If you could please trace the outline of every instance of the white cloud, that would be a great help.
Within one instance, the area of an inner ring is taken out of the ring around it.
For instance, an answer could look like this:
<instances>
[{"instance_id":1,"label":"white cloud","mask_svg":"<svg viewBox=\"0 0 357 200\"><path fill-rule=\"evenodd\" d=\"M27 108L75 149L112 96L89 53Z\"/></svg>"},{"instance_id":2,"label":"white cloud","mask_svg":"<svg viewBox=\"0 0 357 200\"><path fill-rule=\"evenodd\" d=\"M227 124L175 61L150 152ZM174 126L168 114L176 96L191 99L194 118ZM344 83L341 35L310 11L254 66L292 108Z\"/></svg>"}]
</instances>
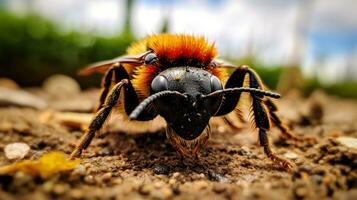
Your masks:
<instances>
[{"instance_id":1,"label":"white cloud","mask_svg":"<svg viewBox=\"0 0 357 200\"><path fill-rule=\"evenodd\" d=\"M325 0L316 0L314 7L314 11L312 17L312 22L311 27L318 30L323 31L350 31L352 30L357 31L357 0L340 0L336 1L330 0L331 1Z\"/></svg>"},{"instance_id":2,"label":"white cloud","mask_svg":"<svg viewBox=\"0 0 357 200\"><path fill-rule=\"evenodd\" d=\"M142 37L148 34L157 33L161 28L164 16L168 15L172 32L199 34L204 35L211 41L215 41L222 54L237 58L246 54L252 45L252 53L262 61L270 64L287 63L295 55L294 48L297 35L296 26L296 17L298 13L298 6L302 3L310 3L311 12L308 19L304 25L308 26L309 30L327 33L352 31L357 30L357 23L356 0L340 0L336 1L330 0L249 0L227 0L221 3L212 3L202 0L167 1L140 0L134 5L133 28L138 37ZM33 0L33 9L46 16L61 22L67 27L71 27L83 30L95 31L108 34L117 33L123 24L124 9L124 2L120 0ZM306 44L302 57L303 64L312 67L316 62L314 55L305 53L310 44ZM10 5L15 10L26 10L26 0L10 0ZM339 66L347 63L342 59L348 59L353 53L336 58L331 57L331 62L327 61L325 65L339 61ZM303 38L297 42L303 44L309 42ZM328 70L330 74L334 70Z\"/></svg>"}]
</instances>

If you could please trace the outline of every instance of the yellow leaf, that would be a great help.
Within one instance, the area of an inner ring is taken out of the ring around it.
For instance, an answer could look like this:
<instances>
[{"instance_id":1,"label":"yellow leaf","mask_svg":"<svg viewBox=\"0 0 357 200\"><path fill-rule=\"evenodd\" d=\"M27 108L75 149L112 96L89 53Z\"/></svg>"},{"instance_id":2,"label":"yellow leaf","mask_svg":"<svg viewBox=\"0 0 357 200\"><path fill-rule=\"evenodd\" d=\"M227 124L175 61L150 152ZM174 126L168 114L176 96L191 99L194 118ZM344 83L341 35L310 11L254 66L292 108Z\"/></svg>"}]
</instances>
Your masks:
<instances>
[{"instance_id":1,"label":"yellow leaf","mask_svg":"<svg viewBox=\"0 0 357 200\"><path fill-rule=\"evenodd\" d=\"M0 167L0 175L13 174L20 171L28 174L34 176L41 176L42 178L46 178L51 176L57 173L64 171L72 170L81 163L79 159L73 160L67 160L64 153L60 152L51 152L43 155L39 160L33 161L27 160L5 166Z\"/></svg>"}]
</instances>

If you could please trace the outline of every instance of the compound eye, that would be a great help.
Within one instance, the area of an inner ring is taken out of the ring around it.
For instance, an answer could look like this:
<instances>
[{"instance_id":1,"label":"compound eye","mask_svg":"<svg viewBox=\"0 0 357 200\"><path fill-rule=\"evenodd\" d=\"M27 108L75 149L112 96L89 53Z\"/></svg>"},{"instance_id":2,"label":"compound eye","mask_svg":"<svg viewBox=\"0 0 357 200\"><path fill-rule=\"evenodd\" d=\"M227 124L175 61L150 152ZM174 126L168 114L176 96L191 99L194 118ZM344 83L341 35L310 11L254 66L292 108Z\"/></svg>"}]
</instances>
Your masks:
<instances>
[{"instance_id":1,"label":"compound eye","mask_svg":"<svg viewBox=\"0 0 357 200\"><path fill-rule=\"evenodd\" d=\"M211 88L211 92L213 92L218 90L222 90L222 86L221 82L216 76L212 75L210 80Z\"/></svg>"},{"instance_id":2,"label":"compound eye","mask_svg":"<svg viewBox=\"0 0 357 200\"><path fill-rule=\"evenodd\" d=\"M155 77L151 84L151 88L154 93L160 92L161 91L168 90L168 81L164 76L158 75L160 76Z\"/></svg>"},{"instance_id":3,"label":"compound eye","mask_svg":"<svg viewBox=\"0 0 357 200\"><path fill-rule=\"evenodd\" d=\"M144 59L144 64L151 64L157 61L158 59L155 53L150 53L146 55Z\"/></svg>"}]
</instances>

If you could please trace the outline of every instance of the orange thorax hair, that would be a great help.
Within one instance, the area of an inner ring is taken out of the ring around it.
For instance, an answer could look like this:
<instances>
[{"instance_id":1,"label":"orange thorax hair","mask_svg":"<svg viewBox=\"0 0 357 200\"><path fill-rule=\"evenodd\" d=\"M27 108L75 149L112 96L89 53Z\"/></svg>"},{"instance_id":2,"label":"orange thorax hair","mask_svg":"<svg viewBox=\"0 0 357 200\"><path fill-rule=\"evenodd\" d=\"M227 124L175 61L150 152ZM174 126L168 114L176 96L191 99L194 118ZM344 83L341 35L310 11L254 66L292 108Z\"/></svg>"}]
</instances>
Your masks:
<instances>
[{"instance_id":1,"label":"orange thorax hair","mask_svg":"<svg viewBox=\"0 0 357 200\"><path fill-rule=\"evenodd\" d=\"M204 37L197 37L190 35L168 34L160 34L147 37L142 40L135 43L128 48L127 53L130 55L138 55L150 50L154 52L157 56L159 61L157 65L144 65L129 69L126 70L132 73L132 83L136 91L142 99L150 95L150 88L151 82L156 75L167 68L184 66L199 67L209 71L218 77L224 79L225 75L224 71L217 69L207 68L208 64L216 57L217 52L214 43L208 43Z\"/></svg>"}]
</instances>

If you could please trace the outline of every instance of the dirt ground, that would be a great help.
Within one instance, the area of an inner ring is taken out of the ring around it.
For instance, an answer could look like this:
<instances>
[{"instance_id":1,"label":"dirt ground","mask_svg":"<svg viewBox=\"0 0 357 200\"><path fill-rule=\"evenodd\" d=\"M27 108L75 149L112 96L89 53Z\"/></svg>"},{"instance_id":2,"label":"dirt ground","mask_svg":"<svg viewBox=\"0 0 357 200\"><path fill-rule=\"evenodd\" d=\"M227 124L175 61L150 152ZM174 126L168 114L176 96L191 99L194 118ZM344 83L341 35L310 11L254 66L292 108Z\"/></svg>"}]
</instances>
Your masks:
<instances>
[{"instance_id":1,"label":"dirt ground","mask_svg":"<svg viewBox=\"0 0 357 200\"><path fill-rule=\"evenodd\" d=\"M56 175L46 179L31 176L20 172L13 175L0 175L0 200L15 199L344 199L348 200L357 199L357 146L353 139L357 139L357 102L352 100L344 100L328 96L320 92L315 92L310 98L304 99L292 93L277 102L280 108L279 114L287 120L295 133L299 135L314 136L318 138L317 144L300 143L294 144L281 139L279 130L274 128L269 132L276 153L293 161L298 166L295 171L287 172L274 165L264 154L257 141L257 133L246 124L239 130L223 129L219 127L212 127L212 137L209 141L207 147L203 149L198 160L187 159L182 160L168 142L163 131L152 133L128 134L115 128L104 131L94 140L88 150L84 152L79 166L74 170ZM75 123L73 124L51 117L63 112L79 113L86 117L95 105L98 90L88 90L66 98L58 98L52 96L64 94L60 92L52 94L44 89L36 88L25 90L49 103L45 109L29 105L20 105L20 103L3 102L0 108L0 166L17 162L6 158L3 150L6 145L16 142L24 142L30 146L30 150L24 159L37 159L46 152L57 150L69 154L83 132L82 128Z\"/></svg>"}]
</instances>

